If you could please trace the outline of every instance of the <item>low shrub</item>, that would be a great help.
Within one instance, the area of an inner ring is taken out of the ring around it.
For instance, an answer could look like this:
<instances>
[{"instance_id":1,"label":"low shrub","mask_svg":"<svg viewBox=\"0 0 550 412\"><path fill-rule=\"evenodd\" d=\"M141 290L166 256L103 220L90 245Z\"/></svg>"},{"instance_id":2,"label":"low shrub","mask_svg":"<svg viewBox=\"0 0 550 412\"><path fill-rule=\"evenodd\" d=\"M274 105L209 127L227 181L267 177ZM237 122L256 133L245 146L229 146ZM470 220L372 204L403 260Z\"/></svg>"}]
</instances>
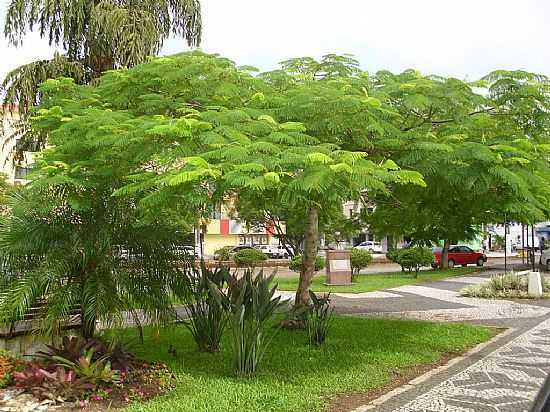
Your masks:
<instances>
[{"instance_id":1,"label":"low shrub","mask_svg":"<svg viewBox=\"0 0 550 412\"><path fill-rule=\"evenodd\" d=\"M231 246L225 246L215 251L214 254L215 259L221 261L227 261L231 260L231 256L230 253L233 247Z\"/></svg>"},{"instance_id":2,"label":"low shrub","mask_svg":"<svg viewBox=\"0 0 550 412\"><path fill-rule=\"evenodd\" d=\"M364 250L356 249L352 249L350 254L351 256L351 264L352 272L353 276L358 275L361 270L367 267L371 263L372 259L372 255L368 251Z\"/></svg>"},{"instance_id":3,"label":"low shrub","mask_svg":"<svg viewBox=\"0 0 550 412\"><path fill-rule=\"evenodd\" d=\"M46 345L48 350L38 352L38 357L42 359L49 364L56 364L56 358L62 358L71 362L75 363L91 349L93 352L93 360L95 361L101 358L109 361L114 369L122 371L127 371L133 368L136 364L136 360L132 353L129 352L122 343L112 340L107 343L98 338L91 338L87 339L79 336L63 336L59 345Z\"/></svg>"},{"instance_id":4,"label":"low shrub","mask_svg":"<svg viewBox=\"0 0 550 412\"><path fill-rule=\"evenodd\" d=\"M471 285L464 288L460 291L462 296L484 298L534 298L528 292L528 280L526 276L520 276L515 273L495 274L486 282L478 285ZM550 282L542 275L543 297L547 298L550 297Z\"/></svg>"},{"instance_id":5,"label":"low shrub","mask_svg":"<svg viewBox=\"0 0 550 412\"><path fill-rule=\"evenodd\" d=\"M227 287L230 274L226 268L217 268L213 270L209 269L202 263L200 270L194 270L190 279L190 288L191 292L186 307L189 318L183 323L190 331L200 351L213 353L219 351L220 342L227 325L228 319L228 303L227 299L222 299L217 295Z\"/></svg>"},{"instance_id":6,"label":"low shrub","mask_svg":"<svg viewBox=\"0 0 550 412\"><path fill-rule=\"evenodd\" d=\"M54 401L61 399L64 401L80 399L85 392L92 392L97 386L87 381L85 378L78 378L75 371L59 366L52 366L48 367L34 362L28 362L23 370L13 373L16 387L31 393L40 400L48 399Z\"/></svg>"},{"instance_id":7,"label":"low shrub","mask_svg":"<svg viewBox=\"0 0 550 412\"><path fill-rule=\"evenodd\" d=\"M289 262L289 269L296 272L301 272L303 269L303 259L302 255L297 255L293 257L292 257L290 261ZM324 269L325 265L325 259L319 256L317 256L315 260L315 263L314 270L317 271Z\"/></svg>"},{"instance_id":8,"label":"low shrub","mask_svg":"<svg viewBox=\"0 0 550 412\"><path fill-rule=\"evenodd\" d=\"M426 247L415 246L413 247L398 249L393 250L386 255L389 259L401 266L402 271L407 270L411 273L414 269L415 277L418 277L418 273L421 267L429 266L433 263L434 259L432 250Z\"/></svg>"},{"instance_id":9,"label":"low shrub","mask_svg":"<svg viewBox=\"0 0 550 412\"><path fill-rule=\"evenodd\" d=\"M251 271L247 271L243 277L239 279L234 278L229 290L229 296L231 304L231 314L230 319L231 331L230 340L232 345L233 363L233 369L238 376L249 376L255 374L271 340L276 330L267 325L278 309L287 302L281 302L281 297L275 297L276 286L270 287L275 274L265 278L262 271L254 278Z\"/></svg>"},{"instance_id":10,"label":"low shrub","mask_svg":"<svg viewBox=\"0 0 550 412\"><path fill-rule=\"evenodd\" d=\"M256 249L242 249L235 254L233 258L235 262L238 267L243 267L248 268L252 270L259 265L267 260L267 255L261 251Z\"/></svg>"},{"instance_id":11,"label":"low shrub","mask_svg":"<svg viewBox=\"0 0 550 412\"><path fill-rule=\"evenodd\" d=\"M120 372L116 370L112 369L110 361L104 356L94 360L94 349L92 348L84 351L83 355L76 361L74 361L58 356L53 356L52 359L56 361L58 366L62 366L75 373L77 377L84 379L88 383L92 384L95 388L103 384L112 384L120 382Z\"/></svg>"},{"instance_id":12,"label":"low shrub","mask_svg":"<svg viewBox=\"0 0 550 412\"><path fill-rule=\"evenodd\" d=\"M319 346L325 342L328 332L334 308L330 304L330 294L319 297L313 292L310 289L309 293L311 302L306 322L307 333L308 335L309 344L313 346Z\"/></svg>"}]
</instances>

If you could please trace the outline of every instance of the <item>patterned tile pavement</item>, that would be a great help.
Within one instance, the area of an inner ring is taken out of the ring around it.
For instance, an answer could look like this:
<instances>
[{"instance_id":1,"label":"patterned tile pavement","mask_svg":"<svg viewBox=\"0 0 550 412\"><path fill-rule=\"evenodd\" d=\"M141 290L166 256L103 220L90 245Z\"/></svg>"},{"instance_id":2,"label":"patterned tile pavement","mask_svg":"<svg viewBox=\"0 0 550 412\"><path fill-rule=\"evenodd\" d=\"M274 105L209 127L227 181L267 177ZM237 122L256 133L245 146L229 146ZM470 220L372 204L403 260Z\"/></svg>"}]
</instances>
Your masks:
<instances>
[{"instance_id":1,"label":"patterned tile pavement","mask_svg":"<svg viewBox=\"0 0 550 412\"><path fill-rule=\"evenodd\" d=\"M461 372L444 381L419 397L394 410L394 412L415 412L419 411L428 412L513 412L528 411L531 404L550 369L550 320L546 320L527 332L519 336Z\"/></svg>"},{"instance_id":2,"label":"patterned tile pavement","mask_svg":"<svg viewBox=\"0 0 550 412\"><path fill-rule=\"evenodd\" d=\"M398 293L402 292L462 305L465 307L454 309L445 309L419 310L399 312L368 312L368 316L396 318L406 318L424 320L435 320L458 321L507 318L513 319L524 318L532 318L545 315L550 312L550 308L537 306L526 303L521 303L505 300L499 300L461 297L458 292L417 285L409 285L388 290L392 293Z\"/></svg>"},{"instance_id":3,"label":"patterned tile pavement","mask_svg":"<svg viewBox=\"0 0 550 412\"><path fill-rule=\"evenodd\" d=\"M527 411L550 370L550 307L534 304L528 300L520 302L460 297L457 285L478 284L488 281L487 276L465 276L419 285L409 285L391 289L384 292L401 295L404 302L408 300L415 302L412 309L395 311L396 305L390 305L388 298L376 306L365 303L364 316L445 321L461 321L511 327L516 330L510 337L498 339L491 345L478 353L455 364L444 372L439 372L420 380L418 384L405 386L369 404L359 407L354 411L405 412L516 412ZM422 299L441 302L440 307L422 305ZM377 307L374 312L369 307Z\"/></svg>"}]
</instances>

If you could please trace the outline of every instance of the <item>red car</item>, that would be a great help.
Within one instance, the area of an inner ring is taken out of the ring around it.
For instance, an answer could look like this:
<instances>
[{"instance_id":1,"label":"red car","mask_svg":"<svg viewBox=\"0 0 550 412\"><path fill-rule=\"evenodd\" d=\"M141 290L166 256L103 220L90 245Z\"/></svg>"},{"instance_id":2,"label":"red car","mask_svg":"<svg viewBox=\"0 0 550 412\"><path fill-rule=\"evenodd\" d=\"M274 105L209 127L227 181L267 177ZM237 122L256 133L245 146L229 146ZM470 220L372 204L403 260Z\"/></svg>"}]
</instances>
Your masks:
<instances>
[{"instance_id":1,"label":"red car","mask_svg":"<svg viewBox=\"0 0 550 412\"><path fill-rule=\"evenodd\" d=\"M482 266L487 260L487 256L483 253L473 251L472 249L466 246L452 246L449 250L448 257L448 266L451 268L456 265L460 265L465 266L469 264L475 264L478 266ZM435 248L434 251L435 262L431 265L435 268L440 266L441 258L441 248Z\"/></svg>"}]
</instances>

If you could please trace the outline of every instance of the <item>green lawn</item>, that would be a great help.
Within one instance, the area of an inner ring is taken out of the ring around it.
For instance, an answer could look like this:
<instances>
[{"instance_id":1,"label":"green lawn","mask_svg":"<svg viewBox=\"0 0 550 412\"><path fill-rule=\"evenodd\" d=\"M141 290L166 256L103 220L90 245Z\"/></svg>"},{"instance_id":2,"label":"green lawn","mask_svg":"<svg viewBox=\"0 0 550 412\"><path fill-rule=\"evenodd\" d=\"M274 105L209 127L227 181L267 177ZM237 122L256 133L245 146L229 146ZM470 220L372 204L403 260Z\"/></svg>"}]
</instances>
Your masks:
<instances>
[{"instance_id":1,"label":"green lawn","mask_svg":"<svg viewBox=\"0 0 550 412\"><path fill-rule=\"evenodd\" d=\"M492 330L471 325L390 320L377 320L340 316L334 318L328 341L319 349L312 349L306 343L305 331L281 330L273 341L266 355L259 374L254 378L236 378L232 376L229 343L224 341L221 353L211 354L196 352L190 333L181 325L162 330L158 338L150 328L146 330L145 345L136 347L138 354L145 359L166 362L177 377L177 388L161 397L131 406L126 410L143 412L192 411L226 412L231 411L293 412L300 411L321 411L337 393L353 391L367 391L387 384L392 374L398 369L437 362L443 353L462 352L469 347L486 340L493 335ZM167 353L170 343L177 349L177 359ZM123 332L126 338L136 338L135 330L131 329Z\"/></svg>"},{"instance_id":2,"label":"green lawn","mask_svg":"<svg viewBox=\"0 0 550 412\"><path fill-rule=\"evenodd\" d=\"M350 286L328 286L324 285L326 278L325 274L316 275L313 280L312 290L316 292L324 292L357 293L367 292L407 285L420 283L426 281L431 281L449 277L462 275L479 271L480 269L476 267L457 267L459 268L424 271L420 272L418 278L414 278L414 274L410 274L407 272L396 272L365 274L357 276L356 283ZM278 290L291 291L295 291L298 284L298 276L293 277L278 277L274 280L278 285Z\"/></svg>"}]
</instances>

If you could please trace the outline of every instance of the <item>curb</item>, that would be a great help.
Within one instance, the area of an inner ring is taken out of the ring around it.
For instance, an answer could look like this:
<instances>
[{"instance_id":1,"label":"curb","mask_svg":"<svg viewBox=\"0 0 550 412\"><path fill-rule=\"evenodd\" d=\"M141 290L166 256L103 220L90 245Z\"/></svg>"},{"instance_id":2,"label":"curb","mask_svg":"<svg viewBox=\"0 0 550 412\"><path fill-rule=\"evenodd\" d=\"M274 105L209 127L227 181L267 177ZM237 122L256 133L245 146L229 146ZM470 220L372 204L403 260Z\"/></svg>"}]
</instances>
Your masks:
<instances>
[{"instance_id":1,"label":"curb","mask_svg":"<svg viewBox=\"0 0 550 412\"><path fill-rule=\"evenodd\" d=\"M351 412L365 412L374 409L392 398L418 386L418 385L422 384L432 377L446 370L460 362L475 355L480 352L488 346L497 342L505 338L516 331L516 328L508 328L508 329L485 342L479 344L461 355L451 359L445 364L431 370L411 380L407 383L386 393L364 405L362 405L350 411Z\"/></svg>"}]
</instances>

